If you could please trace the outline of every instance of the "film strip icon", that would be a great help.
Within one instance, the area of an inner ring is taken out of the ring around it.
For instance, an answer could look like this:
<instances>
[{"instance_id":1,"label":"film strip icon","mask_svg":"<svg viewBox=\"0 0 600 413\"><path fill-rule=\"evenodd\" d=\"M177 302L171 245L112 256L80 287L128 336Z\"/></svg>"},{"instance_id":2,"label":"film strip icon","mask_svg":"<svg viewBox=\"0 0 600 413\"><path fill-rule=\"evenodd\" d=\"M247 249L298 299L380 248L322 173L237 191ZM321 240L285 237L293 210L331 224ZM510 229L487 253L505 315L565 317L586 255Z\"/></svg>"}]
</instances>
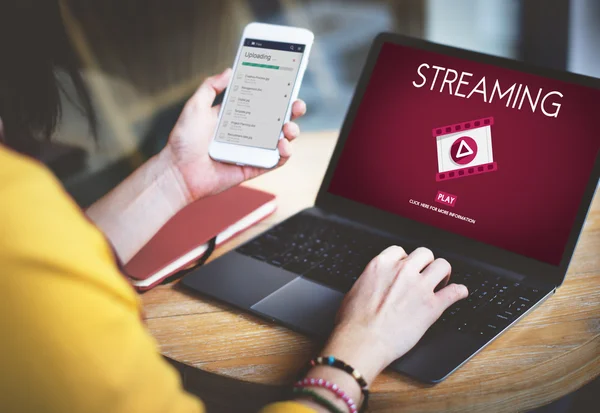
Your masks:
<instances>
[{"instance_id":1,"label":"film strip icon","mask_svg":"<svg viewBox=\"0 0 600 413\"><path fill-rule=\"evenodd\" d=\"M498 170L497 162L494 161L493 157L491 127L494 123L493 116L439 127L432 130L432 135L436 140L438 159L438 172L436 176L436 182L481 174Z\"/></svg>"},{"instance_id":2,"label":"film strip icon","mask_svg":"<svg viewBox=\"0 0 600 413\"><path fill-rule=\"evenodd\" d=\"M436 181L442 181L468 176L480 174L488 172L492 172L498 170L496 161L491 163L485 164L474 167L464 168L452 171L445 173L440 173L436 174Z\"/></svg>"}]
</instances>

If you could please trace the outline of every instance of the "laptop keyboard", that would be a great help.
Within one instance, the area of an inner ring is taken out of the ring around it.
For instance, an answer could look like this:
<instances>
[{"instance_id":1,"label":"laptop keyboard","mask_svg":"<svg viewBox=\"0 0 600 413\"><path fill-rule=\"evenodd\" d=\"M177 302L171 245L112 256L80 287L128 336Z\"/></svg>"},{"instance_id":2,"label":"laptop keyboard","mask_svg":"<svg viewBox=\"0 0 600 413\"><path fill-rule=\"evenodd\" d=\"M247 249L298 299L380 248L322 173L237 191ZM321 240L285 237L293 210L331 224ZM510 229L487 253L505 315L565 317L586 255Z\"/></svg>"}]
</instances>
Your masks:
<instances>
[{"instance_id":1,"label":"laptop keyboard","mask_svg":"<svg viewBox=\"0 0 600 413\"><path fill-rule=\"evenodd\" d=\"M297 215L276 226L259 237L238 248L238 252L306 277L343 292L347 292L362 273L369 261L386 247L393 244L392 241L357 229L307 215Z\"/></svg>"},{"instance_id":2,"label":"laptop keyboard","mask_svg":"<svg viewBox=\"0 0 600 413\"><path fill-rule=\"evenodd\" d=\"M491 338L501 331L538 302L545 294L539 289L526 286L520 283L511 281L505 278L479 271L470 271L463 269L453 269L450 282L462 284L468 286L469 294L467 298L456 303L447 309L432 327L432 331L443 328L452 328L460 332L469 333L486 338Z\"/></svg>"},{"instance_id":3,"label":"laptop keyboard","mask_svg":"<svg viewBox=\"0 0 600 413\"><path fill-rule=\"evenodd\" d=\"M236 251L274 266L282 268L343 292L349 291L371 259L387 247L396 243L392 239L327 220L308 215L299 214L276 226L260 236L239 247ZM471 271L453 266L451 282L465 284L469 290L469 296L447 309L432 327L429 332L450 329L490 339L511 323L545 295L540 290L523 285L492 274L488 274L475 270ZM413 250L403 245L408 254Z\"/></svg>"}]
</instances>

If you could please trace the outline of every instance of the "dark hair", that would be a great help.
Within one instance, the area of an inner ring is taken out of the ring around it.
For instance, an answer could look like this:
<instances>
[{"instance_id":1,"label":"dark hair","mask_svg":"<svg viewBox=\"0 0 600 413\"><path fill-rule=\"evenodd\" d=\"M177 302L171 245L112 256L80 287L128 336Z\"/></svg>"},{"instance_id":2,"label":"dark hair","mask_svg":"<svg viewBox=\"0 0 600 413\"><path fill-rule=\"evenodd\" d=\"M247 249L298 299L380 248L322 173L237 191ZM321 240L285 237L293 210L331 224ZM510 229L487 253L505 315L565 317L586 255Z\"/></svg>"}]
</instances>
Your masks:
<instances>
[{"instance_id":1,"label":"dark hair","mask_svg":"<svg viewBox=\"0 0 600 413\"><path fill-rule=\"evenodd\" d=\"M88 119L91 131L95 136L97 123L89 93L79 71L79 63L65 29L58 0L0 0L0 116L4 125L4 143L11 148L27 153L34 147L37 139L49 139L53 132L61 116L61 106L60 93L62 86L57 77L58 70L62 69L72 81L78 96L78 106Z\"/></svg>"}]
</instances>

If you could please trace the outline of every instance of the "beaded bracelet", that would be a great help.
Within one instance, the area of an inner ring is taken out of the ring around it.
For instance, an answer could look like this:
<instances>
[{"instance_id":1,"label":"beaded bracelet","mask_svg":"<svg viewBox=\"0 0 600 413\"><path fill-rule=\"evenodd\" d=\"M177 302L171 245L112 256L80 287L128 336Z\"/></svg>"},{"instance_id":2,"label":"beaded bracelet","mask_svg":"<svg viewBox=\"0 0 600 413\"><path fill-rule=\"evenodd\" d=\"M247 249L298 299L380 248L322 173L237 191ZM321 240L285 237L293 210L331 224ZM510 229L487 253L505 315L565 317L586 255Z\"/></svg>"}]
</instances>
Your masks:
<instances>
[{"instance_id":1,"label":"beaded bracelet","mask_svg":"<svg viewBox=\"0 0 600 413\"><path fill-rule=\"evenodd\" d=\"M335 384L330 382L323 379L306 378L303 380L299 381L295 384L295 388L316 387L323 388L330 391L335 394L338 398L342 399L348 408L350 413L358 413L358 411L355 403L350 396L349 396L341 389Z\"/></svg>"},{"instance_id":2,"label":"beaded bracelet","mask_svg":"<svg viewBox=\"0 0 600 413\"><path fill-rule=\"evenodd\" d=\"M369 396L368 384L360 372L341 360L337 359L331 355L327 357L316 357L309 362L306 368L302 370L298 378L299 379L305 376L310 368L318 366L328 366L340 369L351 375L357 382L363 395L363 403L359 412L364 412L367 408Z\"/></svg>"},{"instance_id":3,"label":"beaded bracelet","mask_svg":"<svg viewBox=\"0 0 600 413\"><path fill-rule=\"evenodd\" d=\"M334 404L326 398L320 395L314 391L309 389L298 387L293 388L293 393L302 395L310 398L316 403L333 413L345 413L341 409L337 408Z\"/></svg>"}]
</instances>

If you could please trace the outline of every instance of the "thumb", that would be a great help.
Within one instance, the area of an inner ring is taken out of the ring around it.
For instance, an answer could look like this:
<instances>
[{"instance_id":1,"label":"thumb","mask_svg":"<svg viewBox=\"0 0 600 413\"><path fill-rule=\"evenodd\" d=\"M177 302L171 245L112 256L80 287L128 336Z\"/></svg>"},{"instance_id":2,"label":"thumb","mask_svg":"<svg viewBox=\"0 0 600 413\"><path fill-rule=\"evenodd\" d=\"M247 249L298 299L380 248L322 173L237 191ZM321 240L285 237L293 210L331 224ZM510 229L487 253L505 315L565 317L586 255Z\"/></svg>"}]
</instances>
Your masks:
<instances>
[{"instance_id":1,"label":"thumb","mask_svg":"<svg viewBox=\"0 0 600 413\"><path fill-rule=\"evenodd\" d=\"M193 98L198 104L204 107L210 108L218 94L222 93L229 83L231 76L231 69L227 68L223 73L209 77L203 82L194 95Z\"/></svg>"}]
</instances>

